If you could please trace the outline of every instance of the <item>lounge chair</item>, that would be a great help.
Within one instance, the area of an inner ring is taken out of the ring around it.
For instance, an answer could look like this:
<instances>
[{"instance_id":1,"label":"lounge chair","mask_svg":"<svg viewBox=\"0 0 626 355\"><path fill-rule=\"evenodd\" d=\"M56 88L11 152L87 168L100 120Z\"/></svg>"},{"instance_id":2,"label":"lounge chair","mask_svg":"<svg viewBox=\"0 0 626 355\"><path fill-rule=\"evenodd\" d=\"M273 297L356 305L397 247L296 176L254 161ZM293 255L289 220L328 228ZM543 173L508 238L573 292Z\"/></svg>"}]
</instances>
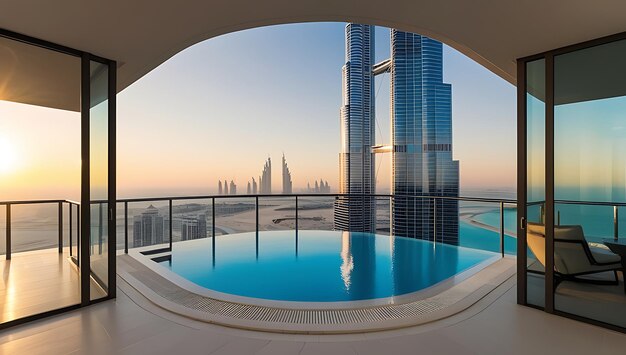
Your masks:
<instances>
[{"instance_id":1,"label":"lounge chair","mask_svg":"<svg viewBox=\"0 0 626 355\"><path fill-rule=\"evenodd\" d=\"M617 271L623 271L620 256L606 249L590 246L585 239L582 227L578 225L571 225L567 226L554 226L554 271L557 284L562 281L566 280L606 285L619 285ZM528 222L527 227L527 242L528 246L539 262L545 267L545 225ZM615 280L603 280L584 278L579 276L601 273L610 271L614 272Z\"/></svg>"}]
</instances>

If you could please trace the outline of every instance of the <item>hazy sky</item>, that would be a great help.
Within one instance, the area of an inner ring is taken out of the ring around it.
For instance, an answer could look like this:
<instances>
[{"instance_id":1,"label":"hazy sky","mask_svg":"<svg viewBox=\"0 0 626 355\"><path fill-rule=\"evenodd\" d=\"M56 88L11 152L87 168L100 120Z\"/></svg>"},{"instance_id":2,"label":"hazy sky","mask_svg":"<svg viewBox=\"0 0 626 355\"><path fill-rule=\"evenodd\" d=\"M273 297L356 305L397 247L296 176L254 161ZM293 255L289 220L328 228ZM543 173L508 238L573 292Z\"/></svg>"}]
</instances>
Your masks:
<instances>
[{"instance_id":1,"label":"hazy sky","mask_svg":"<svg viewBox=\"0 0 626 355\"><path fill-rule=\"evenodd\" d=\"M184 50L123 91L118 96L118 197L129 197L184 193L199 194L216 192L218 179L234 180L243 193L250 177L260 175L265 159L270 156L274 165L273 186L275 192L281 191L280 160L284 152L291 169L295 192L317 179L328 180L334 191L338 183L339 113L341 102L341 68L345 60L344 23L318 23L275 26L243 31L208 40ZM444 46L444 81L452 84L454 155L460 162L462 190L478 188L501 189L515 187L515 114L515 88L462 54ZM4 132L29 131L3 137L17 158L17 168L3 169L0 165L0 177L9 183L9 194L32 198L33 191L63 191L73 185L72 196L78 191L79 145L79 123L77 114L4 102L0 102L0 142ZM389 144L389 77L376 78L378 134L377 141ZM376 28L376 58L381 61L389 56L389 30ZM389 158L378 155L377 180L381 192L389 189ZM37 176L50 177L33 189L23 186L23 182ZM58 125L60 141L48 141L53 118ZM45 111L45 118L34 112ZM35 197L51 198L37 193Z\"/></svg>"}]
</instances>

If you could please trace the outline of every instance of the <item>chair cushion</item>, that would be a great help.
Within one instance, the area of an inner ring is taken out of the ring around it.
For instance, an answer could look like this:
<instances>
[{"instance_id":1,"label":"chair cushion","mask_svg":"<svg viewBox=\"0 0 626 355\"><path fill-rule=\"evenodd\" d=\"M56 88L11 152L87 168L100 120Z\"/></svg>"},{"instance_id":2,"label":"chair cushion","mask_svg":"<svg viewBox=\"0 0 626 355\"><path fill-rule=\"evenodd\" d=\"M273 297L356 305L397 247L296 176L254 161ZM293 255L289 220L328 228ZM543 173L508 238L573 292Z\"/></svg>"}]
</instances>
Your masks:
<instances>
[{"instance_id":1,"label":"chair cushion","mask_svg":"<svg viewBox=\"0 0 626 355\"><path fill-rule=\"evenodd\" d=\"M618 255L608 250L601 248L594 247L590 247L591 252L595 260L600 263L620 263L622 258Z\"/></svg>"}]
</instances>

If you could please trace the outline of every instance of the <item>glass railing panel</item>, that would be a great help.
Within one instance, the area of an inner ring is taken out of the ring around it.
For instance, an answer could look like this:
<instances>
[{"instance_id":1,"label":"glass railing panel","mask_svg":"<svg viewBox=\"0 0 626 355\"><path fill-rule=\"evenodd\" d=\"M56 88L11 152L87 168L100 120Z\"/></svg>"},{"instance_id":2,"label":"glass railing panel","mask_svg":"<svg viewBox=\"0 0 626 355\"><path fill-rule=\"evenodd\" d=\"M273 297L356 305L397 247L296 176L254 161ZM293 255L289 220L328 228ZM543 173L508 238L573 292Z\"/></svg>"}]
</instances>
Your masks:
<instances>
[{"instance_id":1,"label":"glass railing panel","mask_svg":"<svg viewBox=\"0 0 626 355\"><path fill-rule=\"evenodd\" d=\"M135 248L156 246L165 248L169 246L169 242L170 238L169 233L169 205L168 201L160 200L142 202L128 202L128 229L129 227L128 240L129 248Z\"/></svg>"},{"instance_id":2,"label":"glass railing panel","mask_svg":"<svg viewBox=\"0 0 626 355\"><path fill-rule=\"evenodd\" d=\"M300 196L298 202L298 216L299 230L333 230L334 222L334 207L335 197L330 196Z\"/></svg>"},{"instance_id":3,"label":"glass railing panel","mask_svg":"<svg viewBox=\"0 0 626 355\"><path fill-rule=\"evenodd\" d=\"M501 214L499 202L489 202L459 201L459 245L465 247L499 253L501 252L501 237L500 232ZM504 209L504 250L506 254L514 254L516 249L516 240L514 231L516 215L509 210Z\"/></svg>"},{"instance_id":4,"label":"glass railing panel","mask_svg":"<svg viewBox=\"0 0 626 355\"><path fill-rule=\"evenodd\" d=\"M124 206L125 206L124 202L117 202L116 205L116 224L115 222L116 228L116 249L119 253L120 250L124 251L125 245L126 232L125 229L125 213ZM129 228L128 232L130 232L131 224L132 223L128 223Z\"/></svg>"},{"instance_id":5,"label":"glass railing panel","mask_svg":"<svg viewBox=\"0 0 626 355\"><path fill-rule=\"evenodd\" d=\"M52 204L20 204L11 206L11 251L13 254L22 252L46 249L58 249L58 204L54 203Z\"/></svg>"},{"instance_id":6,"label":"glass railing panel","mask_svg":"<svg viewBox=\"0 0 626 355\"><path fill-rule=\"evenodd\" d=\"M215 224L216 236L256 231L256 203L255 198L243 197L215 197Z\"/></svg>"},{"instance_id":7,"label":"glass railing panel","mask_svg":"<svg viewBox=\"0 0 626 355\"><path fill-rule=\"evenodd\" d=\"M212 204L211 199L194 199L190 200L174 200L172 209L173 219L173 242L201 239L211 236L212 226Z\"/></svg>"},{"instance_id":8,"label":"glass railing panel","mask_svg":"<svg viewBox=\"0 0 626 355\"><path fill-rule=\"evenodd\" d=\"M285 230L296 230L296 208L295 197L259 197L259 230L262 231Z\"/></svg>"},{"instance_id":9,"label":"glass railing panel","mask_svg":"<svg viewBox=\"0 0 626 355\"><path fill-rule=\"evenodd\" d=\"M391 234L391 197L375 197L376 223L376 234L387 235Z\"/></svg>"},{"instance_id":10,"label":"glass railing panel","mask_svg":"<svg viewBox=\"0 0 626 355\"><path fill-rule=\"evenodd\" d=\"M586 239L590 242L601 243L603 239L609 238L613 238L614 232L614 211L613 206L592 205L578 204L565 204L555 203L555 225L581 225Z\"/></svg>"}]
</instances>

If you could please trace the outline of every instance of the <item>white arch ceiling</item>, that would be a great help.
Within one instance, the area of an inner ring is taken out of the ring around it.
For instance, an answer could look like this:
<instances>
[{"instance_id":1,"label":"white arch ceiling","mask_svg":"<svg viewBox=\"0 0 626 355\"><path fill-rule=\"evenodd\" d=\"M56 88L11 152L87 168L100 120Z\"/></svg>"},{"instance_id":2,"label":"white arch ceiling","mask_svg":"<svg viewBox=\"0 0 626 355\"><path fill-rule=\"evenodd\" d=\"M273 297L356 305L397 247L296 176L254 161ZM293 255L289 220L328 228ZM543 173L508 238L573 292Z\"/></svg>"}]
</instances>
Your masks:
<instances>
[{"instance_id":1,"label":"white arch ceiling","mask_svg":"<svg viewBox=\"0 0 626 355\"><path fill-rule=\"evenodd\" d=\"M198 42L230 32L262 26L287 23L321 21L339 21L375 24L423 34L439 40L460 51L511 83L516 83L515 59L528 55L612 34L626 31L626 1L622 0L422 0L216 0L179 0L175 1L127 0L90 1L80 0L30 2L1 0L0 5L0 27L9 30L57 43L119 61L118 90L122 90L180 51Z\"/></svg>"}]
</instances>

